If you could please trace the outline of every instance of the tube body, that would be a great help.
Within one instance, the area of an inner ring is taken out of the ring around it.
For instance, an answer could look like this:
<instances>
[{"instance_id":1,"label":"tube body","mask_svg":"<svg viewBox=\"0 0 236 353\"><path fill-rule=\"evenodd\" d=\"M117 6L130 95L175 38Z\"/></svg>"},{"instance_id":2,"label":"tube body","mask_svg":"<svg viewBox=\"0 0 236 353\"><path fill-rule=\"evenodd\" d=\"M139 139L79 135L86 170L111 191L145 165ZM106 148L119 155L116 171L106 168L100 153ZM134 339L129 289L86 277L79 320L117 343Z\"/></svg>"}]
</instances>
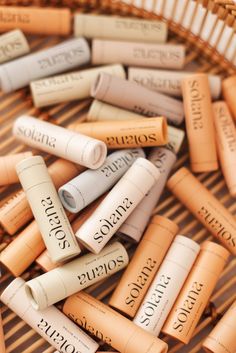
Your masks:
<instances>
[{"instance_id":1,"label":"tube body","mask_svg":"<svg viewBox=\"0 0 236 353\"><path fill-rule=\"evenodd\" d=\"M17 29L11 31L0 36L0 62L1 64L8 61L16 58L30 52L30 48L26 38L22 32L21 30Z\"/></svg>"},{"instance_id":2,"label":"tube body","mask_svg":"<svg viewBox=\"0 0 236 353\"><path fill-rule=\"evenodd\" d=\"M222 91L224 98L225 99L234 118L235 120L236 118L236 105L235 101L236 83L236 75L233 75L223 80L222 85Z\"/></svg>"},{"instance_id":3,"label":"tube body","mask_svg":"<svg viewBox=\"0 0 236 353\"><path fill-rule=\"evenodd\" d=\"M8 155L0 157L0 185L7 185L15 183L18 183L19 181L15 168L16 164L22 160L28 157L32 156L32 152L25 152L21 153L9 155Z\"/></svg>"}]
</instances>

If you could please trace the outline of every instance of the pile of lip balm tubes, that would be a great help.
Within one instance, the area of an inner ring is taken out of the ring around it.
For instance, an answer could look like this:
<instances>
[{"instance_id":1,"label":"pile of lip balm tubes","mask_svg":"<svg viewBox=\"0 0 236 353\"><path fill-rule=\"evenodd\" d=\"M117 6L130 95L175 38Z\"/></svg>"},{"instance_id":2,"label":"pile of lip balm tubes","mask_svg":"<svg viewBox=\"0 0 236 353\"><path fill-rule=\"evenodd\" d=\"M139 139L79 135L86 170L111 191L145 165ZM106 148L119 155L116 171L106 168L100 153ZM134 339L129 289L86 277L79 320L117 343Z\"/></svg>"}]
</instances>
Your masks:
<instances>
[{"instance_id":1,"label":"pile of lip balm tubes","mask_svg":"<svg viewBox=\"0 0 236 353\"><path fill-rule=\"evenodd\" d=\"M158 337L161 332L185 344L189 343L231 253L236 256L236 222L234 217L203 185L193 173L216 171L221 167L230 195L236 197L236 131L233 119L236 115L236 75L222 81L218 76L182 71L185 63L185 46L167 43L167 24L155 21L78 13L74 15L74 37L47 49L29 55L29 46L23 32L66 35L70 33L71 19L69 9L14 8L0 7L0 28L2 32L19 27L0 36L0 78L2 91L8 93L30 85L34 106L39 108L70 101L94 97L84 122L75 121L66 128L26 114L15 119L12 132L15 139L29 147L29 151L0 157L0 186L21 183L22 189L0 209L0 224L6 233L18 236L1 252L0 263L16 277L1 294L1 301L17 314L60 353L93 353L99 351L99 343L103 342L107 350L123 353L165 353L168 349L167 343ZM205 241L199 244L187 235L180 235L181 230L173 221L160 215L151 216L166 186L214 237L216 241ZM204 340L203 347L206 352L235 353L236 302ZM96 299L83 290L124 269L107 305ZM170 175L185 135L184 131L178 127L185 119L191 170L182 167ZM45 272L26 282L20 276L36 260ZM39 151L58 157L54 163L47 167ZM127 250L130 243L137 243L137 248L130 260ZM0 351L5 353L4 334L1 328ZM62 311L54 305L63 300ZM96 67L83 69L79 67L90 64ZM219 100L221 89L225 100Z\"/></svg>"}]
</instances>

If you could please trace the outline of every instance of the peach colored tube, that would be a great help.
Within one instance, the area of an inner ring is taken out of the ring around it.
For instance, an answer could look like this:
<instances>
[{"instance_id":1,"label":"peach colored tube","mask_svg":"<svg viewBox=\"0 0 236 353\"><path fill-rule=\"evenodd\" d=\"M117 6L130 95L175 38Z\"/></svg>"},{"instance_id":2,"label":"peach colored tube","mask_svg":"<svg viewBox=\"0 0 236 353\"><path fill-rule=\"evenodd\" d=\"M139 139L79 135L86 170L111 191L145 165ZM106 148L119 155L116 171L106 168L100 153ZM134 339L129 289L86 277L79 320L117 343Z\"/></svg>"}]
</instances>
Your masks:
<instances>
[{"instance_id":1,"label":"peach colored tube","mask_svg":"<svg viewBox=\"0 0 236 353\"><path fill-rule=\"evenodd\" d=\"M18 183L19 181L15 168L16 164L22 160L28 157L32 156L32 152L25 152L21 153L9 155L8 155L0 157L0 185L7 185L15 183Z\"/></svg>"},{"instance_id":2,"label":"peach colored tube","mask_svg":"<svg viewBox=\"0 0 236 353\"><path fill-rule=\"evenodd\" d=\"M1 353L5 353L6 352L5 345L5 341L3 329L2 319L1 316L1 312L0 315L0 351Z\"/></svg>"},{"instance_id":3,"label":"peach colored tube","mask_svg":"<svg viewBox=\"0 0 236 353\"><path fill-rule=\"evenodd\" d=\"M117 350L121 353L167 353L168 347L166 343L138 327L129 320L110 308L106 305L82 291L66 299L63 309L64 313L77 324Z\"/></svg>"},{"instance_id":4,"label":"peach colored tube","mask_svg":"<svg viewBox=\"0 0 236 353\"><path fill-rule=\"evenodd\" d=\"M4 34L0 36L0 62L1 64L8 61L16 58L30 52L30 48L26 38L22 32L21 30L17 29Z\"/></svg>"},{"instance_id":5,"label":"peach colored tube","mask_svg":"<svg viewBox=\"0 0 236 353\"><path fill-rule=\"evenodd\" d=\"M97 78L91 89L91 95L95 98L104 102L132 111L132 112L147 116L164 116L171 122L177 125L182 124L184 117L183 103L175 99L164 95L160 93L154 92L133 82L128 81L117 77L112 76L106 73L100 73Z\"/></svg>"},{"instance_id":6,"label":"peach colored tube","mask_svg":"<svg viewBox=\"0 0 236 353\"><path fill-rule=\"evenodd\" d=\"M198 181L198 180L188 169L183 167L176 172L167 182L168 187L173 193L193 214L208 230L211 234L217 238L232 254L236 255L236 222L233 216L215 197L211 192L206 189L202 183Z\"/></svg>"},{"instance_id":7,"label":"peach colored tube","mask_svg":"<svg viewBox=\"0 0 236 353\"><path fill-rule=\"evenodd\" d=\"M162 331L167 334L186 344L189 342L198 323L202 314L204 311L221 273L229 256L229 252L221 246L212 242L207 241L202 244L200 253L177 299L166 321Z\"/></svg>"},{"instance_id":8,"label":"peach colored tube","mask_svg":"<svg viewBox=\"0 0 236 353\"><path fill-rule=\"evenodd\" d=\"M236 87L236 75L233 75L223 80L222 85L222 90L224 98L225 99L234 118L236 121L236 105L235 101Z\"/></svg>"}]
</instances>

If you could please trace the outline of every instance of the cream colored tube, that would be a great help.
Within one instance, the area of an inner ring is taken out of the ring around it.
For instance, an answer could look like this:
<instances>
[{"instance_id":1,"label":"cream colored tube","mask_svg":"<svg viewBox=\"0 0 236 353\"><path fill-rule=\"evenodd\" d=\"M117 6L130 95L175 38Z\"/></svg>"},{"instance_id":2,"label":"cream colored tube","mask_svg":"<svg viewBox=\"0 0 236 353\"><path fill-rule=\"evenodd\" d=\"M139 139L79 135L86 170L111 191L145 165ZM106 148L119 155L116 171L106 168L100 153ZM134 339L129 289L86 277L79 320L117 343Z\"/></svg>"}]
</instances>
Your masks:
<instances>
[{"instance_id":1,"label":"cream colored tube","mask_svg":"<svg viewBox=\"0 0 236 353\"><path fill-rule=\"evenodd\" d=\"M113 65L103 66L86 70L79 71L61 75L43 79L42 80L34 81L30 83L31 92L33 97L34 105L37 107L43 107L59 103L88 98L90 96L90 92L91 86L95 80L98 74L102 72L106 72L118 77L125 78L125 72L122 66L117 64L118 65Z\"/></svg>"},{"instance_id":2,"label":"cream colored tube","mask_svg":"<svg viewBox=\"0 0 236 353\"><path fill-rule=\"evenodd\" d=\"M74 39L68 40L49 49L37 52L5 64L0 67L0 72L1 88L4 93L8 93L27 86L31 81L56 74L68 70L70 70L81 65L88 63L90 59L90 50L87 42L83 37L78 39Z\"/></svg>"},{"instance_id":3,"label":"cream colored tube","mask_svg":"<svg viewBox=\"0 0 236 353\"><path fill-rule=\"evenodd\" d=\"M26 291L31 304L35 310L42 310L81 290L86 288L99 281L108 277L126 267L129 261L129 258L126 250L122 244L118 242L116 242L104 248L98 256L90 253L72 261L64 265L26 282Z\"/></svg>"},{"instance_id":4,"label":"cream colored tube","mask_svg":"<svg viewBox=\"0 0 236 353\"><path fill-rule=\"evenodd\" d=\"M129 150L117 151L109 155L101 167L95 170L88 170L71 180L67 183L59 188L59 196L64 207L72 213L77 213L88 205L113 186L122 176L134 162L139 157L145 157L145 152L141 149L127 149Z\"/></svg>"},{"instance_id":5,"label":"cream colored tube","mask_svg":"<svg viewBox=\"0 0 236 353\"><path fill-rule=\"evenodd\" d=\"M60 157L64 158L75 163L85 166L92 169L97 169L102 165L106 158L107 150L105 143L103 142L89 137L52 124L29 116L21 116L15 120L13 127L13 134L17 139L30 146Z\"/></svg>"},{"instance_id":6,"label":"cream colored tube","mask_svg":"<svg viewBox=\"0 0 236 353\"><path fill-rule=\"evenodd\" d=\"M62 262L71 258L80 253L80 249L78 245L68 219L62 206L44 161L41 156L34 156L26 159L17 164L16 168L20 181L25 192L33 213L46 246L49 252L53 262Z\"/></svg>"},{"instance_id":7,"label":"cream colored tube","mask_svg":"<svg viewBox=\"0 0 236 353\"><path fill-rule=\"evenodd\" d=\"M8 61L16 58L30 52L30 48L26 38L22 32L21 30L17 29L4 34L0 36L0 62L1 64Z\"/></svg>"},{"instance_id":8,"label":"cream colored tube","mask_svg":"<svg viewBox=\"0 0 236 353\"><path fill-rule=\"evenodd\" d=\"M6 305L31 327L41 336L56 349L57 349L62 353L74 352L95 353L99 346L96 342L74 324L53 305L42 312L36 311L31 305L25 290L25 282L22 278L17 278L10 283L10 284L1 295L1 301Z\"/></svg>"},{"instance_id":9,"label":"cream colored tube","mask_svg":"<svg viewBox=\"0 0 236 353\"><path fill-rule=\"evenodd\" d=\"M101 250L119 228L125 220L131 213L146 194L158 179L160 175L158 169L149 161L143 158L138 158L124 175L105 198L92 215L79 229L76 233L78 239L86 248L95 253L99 253Z\"/></svg>"},{"instance_id":10,"label":"cream colored tube","mask_svg":"<svg viewBox=\"0 0 236 353\"><path fill-rule=\"evenodd\" d=\"M19 181L15 168L16 164L22 160L28 157L32 156L32 152L28 151L30 152L25 152L16 154L8 155L0 157L0 185L9 185L14 183L18 183Z\"/></svg>"}]
</instances>

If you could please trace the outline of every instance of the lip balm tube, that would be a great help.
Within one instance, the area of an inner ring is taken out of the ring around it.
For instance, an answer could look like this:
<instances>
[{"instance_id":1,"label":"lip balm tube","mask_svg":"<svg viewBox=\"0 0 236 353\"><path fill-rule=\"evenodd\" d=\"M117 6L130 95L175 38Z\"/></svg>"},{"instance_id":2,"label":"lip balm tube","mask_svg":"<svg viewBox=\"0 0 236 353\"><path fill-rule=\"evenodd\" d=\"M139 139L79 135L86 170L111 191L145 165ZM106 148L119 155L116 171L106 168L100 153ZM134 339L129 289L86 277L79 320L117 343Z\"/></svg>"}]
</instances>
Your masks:
<instances>
[{"instance_id":1,"label":"lip balm tube","mask_svg":"<svg viewBox=\"0 0 236 353\"><path fill-rule=\"evenodd\" d=\"M151 90L161 92L165 94L170 95L177 97L182 97L182 93L181 86L182 80L189 76L194 74L194 72L179 71L167 70L162 70L141 68L129 67L128 70L128 80L135 82ZM211 95L212 99L218 99L221 93L221 77L216 75L208 75L209 82Z\"/></svg>"},{"instance_id":2,"label":"lip balm tube","mask_svg":"<svg viewBox=\"0 0 236 353\"><path fill-rule=\"evenodd\" d=\"M116 63L118 62L127 65L162 68L183 69L185 62L185 45L163 44L139 43L135 42L115 41L92 39L92 64L95 65Z\"/></svg>"},{"instance_id":3,"label":"lip balm tube","mask_svg":"<svg viewBox=\"0 0 236 353\"><path fill-rule=\"evenodd\" d=\"M166 353L168 349L167 344L163 341L146 332L132 323L132 322L104 304L86 293L82 291L67 299L63 307L63 312L77 324L117 350L121 353Z\"/></svg>"},{"instance_id":4,"label":"lip balm tube","mask_svg":"<svg viewBox=\"0 0 236 353\"><path fill-rule=\"evenodd\" d=\"M154 208L157 204L164 189L166 182L171 171L176 161L176 157L175 153L164 147L153 148L147 159L154 164L159 171L160 175L157 181L147 194L144 197L131 214L125 221L121 226L118 231L118 235L127 238L132 241L139 242L147 225L152 214Z\"/></svg>"},{"instance_id":5,"label":"lip balm tube","mask_svg":"<svg viewBox=\"0 0 236 353\"><path fill-rule=\"evenodd\" d=\"M21 30L17 29L4 34L0 36L0 62L1 64L5 62L13 59L28 53L30 52L30 48L26 38L22 32Z\"/></svg>"},{"instance_id":6,"label":"lip balm tube","mask_svg":"<svg viewBox=\"0 0 236 353\"><path fill-rule=\"evenodd\" d=\"M52 77L47 78L40 80L31 82L30 85L32 95L35 107L43 107L63 102L66 102L80 99L84 99L90 97L91 86L100 72L106 72L118 77L125 78L125 72L122 66L117 64L118 65L113 65L103 66L86 70L83 70Z\"/></svg>"},{"instance_id":7,"label":"lip balm tube","mask_svg":"<svg viewBox=\"0 0 236 353\"><path fill-rule=\"evenodd\" d=\"M5 340L4 337L3 327L2 322L1 313L0 316L0 351L1 353L5 353L6 352L4 340Z\"/></svg>"},{"instance_id":8,"label":"lip balm tube","mask_svg":"<svg viewBox=\"0 0 236 353\"><path fill-rule=\"evenodd\" d=\"M80 253L80 249L73 232L68 219L58 197L57 192L48 171L42 156L33 156L35 157L30 157L18 163L16 167L16 170L25 193L42 236L53 262L61 262L69 259Z\"/></svg>"},{"instance_id":9,"label":"lip balm tube","mask_svg":"<svg viewBox=\"0 0 236 353\"><path fill-rule=\"evenodd\" d=\"M209 86L207 74L194 74L185 78L182 82L182 88L186 121L186 128L188 140L190 155L191 168L193 172L206 172L213 171L218 169L214 124L214 118Z\"/></svg>"},{"instance_id":10,"label":"lip balm tube","mask_svg":"<svg viewBox=\"0 0 236 353\"><path fill-rule=\"evenodd\" d=\"M236 75L234 75L227 78L222 81L222 90L223 96L227 103L232 114L235 120L236 118L236 105L235 101L236 83Z\"/></svg>"},{"instance_id":11,"label":"lip balm tube","mask_svg":"<svg viewBox=\"0 0 236 353\"><path fill-rule=\"evenodd\" d=\"M54 35L68 35L71 30L71 11L66 8L62 8L58 9L54 8L27 7L19 6L20 7L12 6L0 6L0 32L4 32L13 29L17 28L21 29L25 33L35 34Z\"/></svg>"},{"instance_id":12,"label":"lip balm tube","mask_svg":"<svg viewBox=\"0 0 236 353\"><path fill-rule=\"evenodd\" d=\"M164 260L155 277L133 321L137 325L151 333L158 336L171 309L187 277L200 250L200 246L192 240L186 237L179 235L177 235L169 249Z\"/></svg>"},{"instance_id":13,"label":"lip balm tube","mask_svg":"<svg viewBox=\"0 0 236 353\"><path fill-rule=\"evenodd\" d=\"M165 334L169 335L186 344L189 342L201 316L205 309L221 273L229 256L228 251L218 244L207 241L201 245L201 251L173 307L162 330Z\"/></svg>"},{"instance_id":14,"label":"lip balm tube","mask_svg":"<svg viewBox=\"0 0 236 353\"><path fill-rule=\"evenodd\" d=\"M203 348L206 352L211 353L231 353L236 352L235 328L236 326L236 303L235 301L222 318L203 342Z\"/></svg>"},{"instance_id":15,"label":"lip balm tube","mask_svg":"<svg viewBox=\"0 0 236 353\"><path fill-rule=\"evenodd\" d=\"M1 88L4 93L8 93L27 86L31 81L56 74L68 70L70 70L81 65L88 63L90 60L90 50L87 42L83 37L78 39L71 39L45 50L40 51L4 64L0 68L0 72Z\"/></svg>"},{"instance_id":16,"label":"lip balm tube","mask_svg":"<svg viewBox=\"0 0 236 353\"><path fill-rule=\"evenodd\" d=\"M158 215L153 217L141 241L121 279L113 293L108 304L123 314L125 314L132 318L134 317L142 301L150 286L152 281L168 250L179 228L176 224L167 218Z\"/></svg>"},{"instance_id":17,"label":"lip balm tube","mask_svg":"<svg viewBox=\"0 0 236 353\"><path fill-rule=\"evenodd\" d=\"M115 233L135 208L145 195L159 178L160 174L157 168L149 161L143 158L138 158L113 188L98 207L93 214L79 229L76 233L76 236L81 243L93 253L98 254L105 245Z\"/></svg>"},{"instance_id":18,"label":"lip balm tube","mask_svg":"<svg viewBox=\"0 0 236 353\"><path fill-rule=\"evenodd\" d=\"M7 155L0 157L0 185L7 185L15 183L18 183L19 181L15 168L16 164L22 160L28 157L32 156L32 152L27 152L19 153L17 154Z\"/></svg>"},{"instance_id":19,"label":"lip balm tube","mask_svg":"<svg viewBox=\"0 0 236 353\"><path fill-rule=\"evenodd\" d=\"M231 196L236 197L236 176L234 172L236 165L236 130L234 122L227 105L224 101L218 101L213 104L214 118L216 133L216 140L218 153L223 174Z\"/></svg>"},{"instance_id":20,"label":"lip balm tube","mask_svg":"<svg viewBox=\"0 0 236 353\"><path fill-rule=\"evenodd\" d=\"M156 117L154 118L144 118L131 121L118 121L103 122L105 121L86 123L75 123L70 125L69 128L75 131L100 140L104 142L109 149L125 148L148 147L164 145L168 142L168 135L166 118L162 117Z\"/></svg>"},{"instance_id":21,"label":"lip balm tube","mask_svg":"<svg viewBox=\"0 0 236 353\"><path fill-rule=\"evenodd\" d=\"M153 91L141 86L136 83L113 76L106 73L100 73L91 88L91 95L95 98L104 102L132 111L132 112L147 116L164 116L171 122L177 125L182 124L184 117L183 103L175 99Z\"/></svg>"},{"instance_id":22,"label":"lip balm tube","mask_svg":"<svg viewBox=\"0 0 236 353\"><path fill-rule=\"evenodd\" d=\"M215 236L232 254L236 255L236 222L234 217L216 198L211 192L207 190L201 182L199 182L197 178L186 168L182 167L167 181L167 186L172 192L193 214L213 236Z\"/></svg>"},{"instance_id":23,"label":"lip balm tube","mask_svg":"<svg viewBox=\"0 0 236 353\"><path fill-rule=\"evenodd\" d=\"M109 155L101 167L95 170L88 170L71 180L67 183L60 187L58 193L63 206L72 213L77 213L88 205L113 186L122 176L125 173L138 157L145 157L145 152L141 149L128 149L130 150L117 151Z\"/></svg>"},{"instance_id":24,"label":"lip balm tube","mask_svg":"<svg viewBox=\"0 0 236 353\"><path fill-rule=\"evenodd\" d=\"M31 327L56 349L57 349L62 353L74 352L95 353L99 346L94 340L81 330L55 307L52 306L41 312L35 310L31 305L25 290L25 282L22 278L17 278L10 283L10 284L3 292L1 295L1 301L6 305Z\"/></svg>"},{"instance_id":25,"label":"lip balm tube","mask_svg":"<svg viewBox=\"0 0 236 353\"><path fill-rule=\"evenodd\" d=\"M87 167L93 169L99 168L104 162L106 157L107 151L106 145L101 141L89 137L78 133L73 132L65 128L28 116L21 116L15 120L13 127L13 135L22 142L34 148L36 148L48 153L61 157L73 162Z\"/></svg>"}]
</instances>

